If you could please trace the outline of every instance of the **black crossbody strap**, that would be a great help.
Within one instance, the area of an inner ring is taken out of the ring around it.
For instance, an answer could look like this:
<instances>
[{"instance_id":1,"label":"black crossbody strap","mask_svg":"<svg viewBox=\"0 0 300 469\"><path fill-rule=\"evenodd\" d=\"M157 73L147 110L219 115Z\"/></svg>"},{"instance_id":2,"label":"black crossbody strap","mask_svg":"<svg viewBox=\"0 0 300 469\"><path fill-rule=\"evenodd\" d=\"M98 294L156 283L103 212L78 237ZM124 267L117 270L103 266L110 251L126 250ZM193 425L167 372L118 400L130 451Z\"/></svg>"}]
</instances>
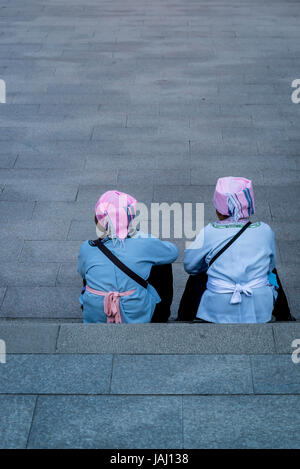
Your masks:
<instances>
[{"instance_id":1,"label":"black crossbody strap","mask_svg":"<svg viewBox=\"0 0 300 469\"><path fill-rule=\"evenodd\" d=\"M211 260L209 263L209 268L217 258L229 248L241 235L251 224L250 220L249 222L247 222L225 246L219 251L215 255Z\"/></svg>"},{"instance_id":2,"label":"black crossbody strap","mask_svg":"<svg viewBox=\"0 0 300 469\"><path fill-rule=\"evenodd\" d=\"M122 262L109 250L99 238L98 240L94 241L95 245L100 249L102 253L106 256L121 270L132 279L144 288L147 289L148 284L149 283L133 271Z\"/></svg>"}]
</instances>

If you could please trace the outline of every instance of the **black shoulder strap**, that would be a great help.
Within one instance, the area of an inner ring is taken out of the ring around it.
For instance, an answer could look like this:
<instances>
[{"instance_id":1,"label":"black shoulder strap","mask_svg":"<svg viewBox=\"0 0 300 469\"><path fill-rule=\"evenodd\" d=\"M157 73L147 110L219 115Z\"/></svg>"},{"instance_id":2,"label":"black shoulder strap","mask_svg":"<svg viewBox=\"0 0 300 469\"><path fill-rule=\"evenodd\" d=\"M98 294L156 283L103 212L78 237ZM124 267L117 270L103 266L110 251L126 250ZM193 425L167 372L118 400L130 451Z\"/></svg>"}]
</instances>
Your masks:
<instances>
[{"instance_id":1,"label":"black shoulder strap","mask_svg":"<svg viewBox=\"0 0 300 469\"><path fill-rule=\"evenodd\" d=\"M241 235L251 224L250 220L249 222L247 222L225 246L216 253L214 257L210 260L209 265L209 267L215 262L217 258L229 248Z\"/></svg>"},{"instance_id":2,"label":"black shoulder strap","mask_svg":"<svg viewBox=\"0 0 300 469\"><path fill-rule=\"evenodd\" d=\"M102 253L106 256L121 270L132 279L144 288L147 289L148 284L149 283L133 271L117 258L104 244L99 238L98 240L94 241L94 244L100 249Z\"/></svg>"}]
</instances>

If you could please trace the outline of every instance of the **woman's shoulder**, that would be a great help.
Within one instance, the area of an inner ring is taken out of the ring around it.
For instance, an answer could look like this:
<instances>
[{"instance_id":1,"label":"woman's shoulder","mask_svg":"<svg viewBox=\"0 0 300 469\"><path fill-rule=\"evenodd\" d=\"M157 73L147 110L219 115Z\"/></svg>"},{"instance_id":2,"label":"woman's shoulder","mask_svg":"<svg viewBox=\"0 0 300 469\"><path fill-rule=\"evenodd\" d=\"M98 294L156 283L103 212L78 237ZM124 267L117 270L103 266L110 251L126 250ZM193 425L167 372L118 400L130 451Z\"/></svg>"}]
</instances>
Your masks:
<instances>
[{"instance_id":1,"label":"woman's shoulder","mask_svg":"<svg viewBox=\"0 0 300 469\"><path fill-rule=\"evenodd\" d=\"M249 228L259 228L259 229L260 232L264 231L263 232L272 234L273 232L273 231L270 225L264 222L260 221L258 222L253 222L250 226Z\"/></svg>"},{"instance_id":2,"label":"woman's shoulder","mask_svg":"<svg viewBox=\"0 0 300 469\"><path fill-rule=\"evenodd\" d=\"M134 235L128 238L129 239L159 239L155 237L150 233L146 233L142 231L138 230L137 230Z\"/></svg>"},{"instance_id":3,"label":"woman's shoulder","mask_svg":"<svg viewBox=\"0 0 300 469\"><path fill-rule=\"evenodd\" d=\"M264 236L269 238L270 240L275 237L273 230L270 225L264 222L260 222L260 226L259 224L260 230L259 229L260 235L264 235Z\"/></svg>"},{"instance_id":4,"label":"woman's shoulder","mask_svg":"<svg viewBox=\"0 0 300 469\"><path fill-rule=\"evenodd\" d=\"M81 244L80 248L80 252L84 252L96 247L96 243L95 240L86 240Z\"/></svg>"},{"instance_id":5,"label":"woman's shoulder","mask_svg":"<svg viewBox=\"0 0 300 469\"><path fill-rule=\"evenodd\" d=\"M155 244L160 243L163 241L158 238L154 236L150 233L146 233L141 231L137 231L134 236L127 238L127 239L132 241L130 242L137 242L141 244L145 243L146 244Z\"/></svg>"}]
</instances>

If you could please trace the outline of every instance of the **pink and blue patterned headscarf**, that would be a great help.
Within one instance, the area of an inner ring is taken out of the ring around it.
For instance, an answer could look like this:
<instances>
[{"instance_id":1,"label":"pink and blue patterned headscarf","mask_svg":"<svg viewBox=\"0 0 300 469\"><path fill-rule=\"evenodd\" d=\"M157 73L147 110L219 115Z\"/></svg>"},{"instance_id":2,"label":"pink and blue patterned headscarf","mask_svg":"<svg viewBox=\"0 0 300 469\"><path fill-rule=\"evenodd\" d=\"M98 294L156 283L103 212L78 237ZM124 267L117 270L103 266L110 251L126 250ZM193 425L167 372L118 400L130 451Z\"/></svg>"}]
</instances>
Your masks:
<instances>
[{"instance_id":1,"label":"pink and blue patterned headscarf","mask_svg":"<svg viewBox=\"0 0 300 469\"><path fill-rule=\"evenodd\" d=\"M255 213L254 198L252 181L242 177L229 177L219 178L216 185L213 201L215 207L219 213L231 217L236 221L246 218Z\"/></svg>"},{"instance_id":2,"label":"pink and blue patterned headscarf","mask_svg":"<svg viewBox=\"0 0 300 469\"><path fill-rule=\"evenodd\" d=\"M104 193L99 199L95 207L95 214L98 221L105 231L106 235L112 238L125 239L128 235L131 226L130 225L136 214L136 208L137 200L128 194L114 190L112 190Z\"/></svg>"}]
</instances>

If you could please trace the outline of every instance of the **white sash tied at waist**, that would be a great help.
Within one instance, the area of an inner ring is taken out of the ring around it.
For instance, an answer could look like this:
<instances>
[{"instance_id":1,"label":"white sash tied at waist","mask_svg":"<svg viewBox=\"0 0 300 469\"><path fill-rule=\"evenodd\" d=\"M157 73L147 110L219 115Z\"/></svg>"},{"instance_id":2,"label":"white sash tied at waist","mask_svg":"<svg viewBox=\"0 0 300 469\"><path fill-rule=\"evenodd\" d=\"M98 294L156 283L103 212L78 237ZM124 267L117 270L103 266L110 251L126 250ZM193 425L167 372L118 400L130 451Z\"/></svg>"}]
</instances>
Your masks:
<instances>
[{"instance_id":1,"label":"white sash tied at waist","mask_svg":"<svg viewBox=\"0 0 300 469\"><path fill-rule=\"evenodd\" d=\"M253 292L252 289L261 287L269 285L269 281L267 276L258 278L244 284L235 283L213 278L209 275L206 288L210 291L214 293L233 293L229 304L236 304L241 303L242 300L241 293L243 293L247 296L252 296Z\"/></svg>"}]
</instances>

